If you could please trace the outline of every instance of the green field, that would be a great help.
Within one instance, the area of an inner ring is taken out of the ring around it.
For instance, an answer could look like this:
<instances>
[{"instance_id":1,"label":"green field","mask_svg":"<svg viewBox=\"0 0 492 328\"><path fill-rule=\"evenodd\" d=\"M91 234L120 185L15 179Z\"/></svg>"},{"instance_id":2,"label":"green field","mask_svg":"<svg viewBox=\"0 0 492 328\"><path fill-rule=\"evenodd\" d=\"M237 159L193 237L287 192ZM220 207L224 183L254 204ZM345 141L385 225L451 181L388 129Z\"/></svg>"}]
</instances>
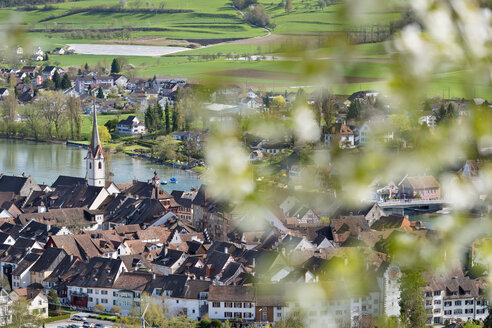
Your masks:
<instances>
[{"instance_id":1,"label":"green field","mask_svg":"<svg viewBox=\"0 0 492 328\"><path fill-rule=\"evenodd\" d=\"M169 13L152 12L152 8L158 8L163 1L157 0L143 1L139 8L140 12L103 12L94 6L117 6L120 0L85 0L81 1L58 3L45 10L43 6L38 6L38 10L19 11L14 8L0 9L0 25L9 24L9 18L13 15L24 22L27 29L39 32L33 40L40 40L47 49L57 43L86 42L81 34L75 37L70 31L94 31L108 29L123 29L132 30L131 39L145 39L152 45L151 40L164 38L173 39L184 39L193 41L208 39L225 40L265 36L266 32L259 28L253 27L244 22L239 14L233 9L229 0L211 0L207 1L175 0L165 1L165 9L182 10L189 10L193 12ZM317 36L348 27L348 23L340 12L342 7L338 4L329 6L324 9L319 8L316 0L293 0L293 11L287 13L280 3L262 2L270 15L271 20L276 26L273 32L277 34L304 36ZM399 19L400 11L389 11L387 12L368 12L364 14L360 24L384 24ZM129 0L126 9L133 8L135 1ZM85 9L81 12L71 12L73 8ZM43 32L46 29L51 29L50 33Z\"/></svg>"},{"instance_id":2,"label":"green field","mask_svg":"<svg viewBox=\"0 0 492 328\"><path fill-rule=\"evenodd\" d=\"M25 11L17 11L13 9L0 9L0 22L7 23L10 15L14 14L25 22L30 30L38 30L43 34L42 29L55 29L54 32L46 33L44 39L53 36L59 40L70 36L68 32L56 31L68 29L73 31L111 29L134 29L130 37L135 38L149 37L154 38L160 37L180 39L227 39L246 38L265 35L265 31L250 26L243 21L240 16L232 7L229 2L222 0L196 1L184 0L174 0L166 1L165 9L179 9L190 10L194 12L176 13L151 13L152 6L147 7L145 3L154 4L158 7L162 1L145 1L140 8L149 12L102 12L96 8L91 7L103 5L119 5L119 0L101 1L94 1L90 0L55 4L51 10L44 10L39 6L39 10ZM89 10L83 12L70 14L71 8L86 8ZM137 31L142 28L153 29L159 29L156 31ZM127 8L131 8L133 2L129 0Z\"/></svg>"},{"instance_id":3,"label":"green field","mask_svg":"<svg viewBox=\"0 0 492 328\"><path fill-rule=\"evenodd\" d=\"M267 36L265 30L248 25L233 8L230 0L211 0L207 1L173 0L166 1L165 9L191 10L194 12L178 13L161 13L148 11L154 5L158 8L162 0L154 0L142 2L138 13L122 12L102 12L94 6L112 6L120 4L120 0L84 0L82 1L58 3L47 9L39 5L37 10L19 11L14 8L0 9L0 27L4 24L9 24L9 16L14 14L25 23L26 35L29 45L40 45L43 49L48 50L70 43L127 43L155 45L163 45L171 39L181 39L195 42L208 39L217 42L235 39L250 39L243 42L231 42L203 47L175 55L158 58L142 57L128 57L130 63L137 67L137 75L147 77L155 75L176 76L198 79L209 78L220 78L228 82L248 82L266 87L288 86L306 84L308 79L301 77L305 72L294 62L273 63L268 61L254 62L226 60L225 55L245 55L270 54L279 50L278 46L287 44L292 40L300 44L306 40L313 41L317 36L325 38L325 33L341 30L349 25L340 14L341 5L332 5L322 10L316 0L293 0L293 11L287 13L280 3L269 3L260 1L266 8L276 26L271 36L264 40L254 38ZM50 56L51 63L62 66L80 66L84 64L109 66L112 56L70 55L72 56ZM95 32L107 29L131 29L129 40L117 39L101 40L101 36ZM377 22L388 22L399 18L399 12L371 13L365 15L364 23ZM323 57L330 49L315 49L314 56ZM199 56L222 54L220 59L212 60ZM127 8L133 8L136 1L127 0ZM75 8L86 8L81 12L70 12ZM369 70L375 72L374 68L370 65L362 71ZM283 72L283 75L270 72Z\"/></svg>"},{"instance_id":4,"label":"green field","mask_svg":"<svg viewBox=\"0 0 492 328\"><path fill-rule=\"evenodd\" d=\"M134 75L143 77L162 76L182 77L199 80L211 80L229 83L236 83L264 89L282 90L303 87L310 90L328 81L330 89L338 93L349 93L363 89L381 89L390 67L390 56L388 52L388 42L373 43L351 46L355 56L340 66L334 56L340 50L330 44L331 33L350 27L340 4L329 6L321 10L315 0L293 0L293 10L287 13L280 3L261 0L276 26L272 35L265 38L266 32L262 29L249 26L232 7L229 0L194 1L190 0L166 0L165 9L181 9L194 11L185 13L121 12L100 12L94 6L119 4L120 0L83 0L54 4L53 9L43 10L43 5L32 11L18 11L14 8L0 9L0 27L11 24L11 14L25 22L26 36L29 45L40 45L46 50L72 43L126 43L156 45L165 45L171 38L191 41L208 40L219 42L234 39L244 39L240 41L214 44L185 52L156 58L148 57L127 56L129 63L135 67ZM464 73L456 67L434 77L428 92L428 96L441 95L453 97L488 97L488 89L478 82L469 86L468 90L462 90ZM80 66L84 64L109 66L114 56L92 55L53 56L49 57L51 63L62 66ZM361 25L385 24L399 19L401 14L397 9L388 11L363 12L357 22ZM92 32L106 29L130 29L130 39L103 39ZM225 55L267 55L273 53L280 61L252 61L228 60ZM142 1L141 9L147 10L154 5L158 8L162 0ZM86 31L91 33L81 34L76 37L70 32L61 32L62 29L73 31ZM307 44L308 52L295 52L299 44ZM69 14L72 8L88 8L80 13ZM127 0L127 7L133 7L135 1ZM55 29L55 32L43 32L42 29ZM339 82L341 77L346 78L344 83ZM405 7L406 2L402 0L401 7ZM215 59L208 55L220 55Z\"/></svg>"},{"instance_id":5,"label":"green field","mask_svg":"<svg viewBox=\"0 0 492 328\"><path fill-rule=\"evenodd\" d=\"M90 140L90 137L92 129L92 123L91 119L89 115L83 115L82 118L82 130L81 135L83 139ZM104 126L108 121L113 119L117 119L117 118L121 120L125 119L129 116L132 115L136 115L134 114L123 114L118 116L116 115L98 115L97 119L99 127L100 126Z\"/></svg>"}]
</instances>

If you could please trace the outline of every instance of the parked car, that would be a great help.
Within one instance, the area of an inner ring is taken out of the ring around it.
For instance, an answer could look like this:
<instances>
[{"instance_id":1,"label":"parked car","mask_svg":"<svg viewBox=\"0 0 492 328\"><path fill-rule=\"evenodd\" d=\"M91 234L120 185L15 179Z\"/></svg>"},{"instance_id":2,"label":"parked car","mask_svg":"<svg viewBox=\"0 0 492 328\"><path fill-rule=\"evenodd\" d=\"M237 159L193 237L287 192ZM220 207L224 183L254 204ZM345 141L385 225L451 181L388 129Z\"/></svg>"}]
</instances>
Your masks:
<instances>
[{"instance_id":1,"label":"parked car","mask_svg":"<svg viewBox=\"0 0 492 328\"><path fill-rule=\"evenodd\" d=\"M72 328L80 328L80 326L76 324L71 324L67 327Z\"/></svg>"},{"instance_id":2,"label":"parked car","mask_svg":"<svg viewBox=\"0 0 492 328\"><path fill-rule=\"evenodd\" d=\"M86 321L84 321L82 327L85 328L92 328L93 326L92 324Z\"/></svg>"},{"instance_id":3,"label":"parked car","mask_svg":"<svg viewBox=\"0 0 492 328\"><path fill-rule=\"evenodd\" d=\"M94 328L106 328L103 324L99 324L99 323L95 325Z\"/></svg>"},{"instance_id":4,"label":"parked car","mask_svg":"<svg viewBox=\"0 0 492 328\"><path fill-rule=\"evenodd\" d=\"M71 316L71 320L78 321L84 321L87 319L85 318L80 315L75 314Z\"/></svg>"}]
</instances>

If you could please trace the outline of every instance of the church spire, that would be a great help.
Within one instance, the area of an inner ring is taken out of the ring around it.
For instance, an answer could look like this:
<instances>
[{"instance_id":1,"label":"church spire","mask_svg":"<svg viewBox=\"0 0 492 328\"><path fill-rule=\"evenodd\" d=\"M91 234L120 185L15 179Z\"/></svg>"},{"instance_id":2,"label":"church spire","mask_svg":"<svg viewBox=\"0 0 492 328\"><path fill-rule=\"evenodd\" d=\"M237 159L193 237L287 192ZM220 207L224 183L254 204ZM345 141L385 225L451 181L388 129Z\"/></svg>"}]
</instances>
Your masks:
<instances>
[{"instance_id":1,"label":"church spire","mask_svg":"<svg viewBox=\"0 0 492 328\"><path fill-rule=\"evenodd\" d=\"M93 98L93 120L92 135L86 159L86 174L89 186L104 187L105 183L105 160L103 151L99 136L97 120L97 113L95 105L95 98Z\"/></svg>"},{"instance_id":2,"label":"church spire","mask_svg":"<svg viewBox=\"0 0 492 328\"><path fill-rule=\"evenodd\" d=\"M95 157L100 147L102 153L102 149L98 130L97 117L97 113L95 103L95 95L93 98L93 120L92 135L90 145L90 149L92 153L93 156Z\"/></svg>"}]
</instances>

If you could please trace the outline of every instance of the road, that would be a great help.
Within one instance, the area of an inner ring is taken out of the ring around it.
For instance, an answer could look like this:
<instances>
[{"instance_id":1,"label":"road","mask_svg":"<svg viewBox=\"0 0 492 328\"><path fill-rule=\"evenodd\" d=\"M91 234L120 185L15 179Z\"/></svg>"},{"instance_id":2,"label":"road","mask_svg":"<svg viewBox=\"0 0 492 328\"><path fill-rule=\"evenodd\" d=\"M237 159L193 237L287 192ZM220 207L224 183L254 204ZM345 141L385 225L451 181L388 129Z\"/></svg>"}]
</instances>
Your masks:
<instances>
[{"instance_id":1,"label":"road","mask_svg":"<svg viewBox=\"0 0 492 328\"><path fill-rule=\"evenodd\" d=\"M83 327L82 326L83 321L65 320L61 320L55 322L49 323L45 325L45 328L53 328L64 327L64 328L71 324L75 324L79 326L79 327ZM109 321L107 321L92 319L88 318L87 321L94 325L95 324L97 323L102 324L106 327L109 328L113 327L113 323Z\"/></svg>"}]
</instances>

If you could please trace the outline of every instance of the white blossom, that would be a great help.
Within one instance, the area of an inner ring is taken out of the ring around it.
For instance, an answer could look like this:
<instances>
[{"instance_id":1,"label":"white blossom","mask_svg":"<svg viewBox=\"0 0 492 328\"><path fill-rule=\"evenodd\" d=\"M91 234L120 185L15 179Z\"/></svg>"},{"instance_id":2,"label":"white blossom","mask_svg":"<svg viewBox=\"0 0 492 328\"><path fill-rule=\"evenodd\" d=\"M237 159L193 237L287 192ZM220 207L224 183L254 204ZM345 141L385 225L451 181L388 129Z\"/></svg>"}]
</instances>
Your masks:
<instances>
[{"instance_id":1,"label":"white blossom","mask_svg":"<svg viewBox=\"0 0 492 328\"><path fill-rule=\"evenodd\" d=\"M318 141L320 137L321 132L319 127L315 120L314 113L309 109L305 107L301 107L296 110L294 117L294 130L297 136L301 141L310 142Z\"/></svg>"}]
</instances>

